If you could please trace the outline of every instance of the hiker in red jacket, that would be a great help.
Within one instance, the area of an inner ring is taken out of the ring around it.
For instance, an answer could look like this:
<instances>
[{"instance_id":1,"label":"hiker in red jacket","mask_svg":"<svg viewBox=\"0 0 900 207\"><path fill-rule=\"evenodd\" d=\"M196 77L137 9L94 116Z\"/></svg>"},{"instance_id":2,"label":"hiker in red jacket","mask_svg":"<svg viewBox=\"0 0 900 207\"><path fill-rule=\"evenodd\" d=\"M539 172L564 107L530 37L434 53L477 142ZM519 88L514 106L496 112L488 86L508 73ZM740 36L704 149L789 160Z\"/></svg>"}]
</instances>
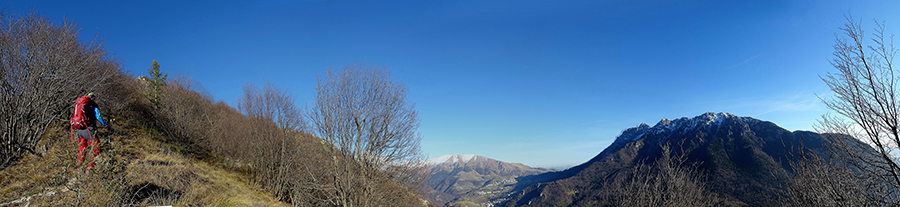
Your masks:
<instances>
[{"instance_id":1,"label":"hiker in red jacket","mask_svg":"<svg viewBox=\"0 0 900 207\"><path fill-rule=\"evenodd\" d=\"M100 153L99 139L94 135L93 131L95 131L97 121L104 126L102 127L109 127L102 118L99 108L93 100L94 94L90 92L89 94L78 98L76 102L71 120L71 130L74 131L74 135L80 145L78 151L76 170L81 166L84 161L84 148L90 145L93 152L88 168L93 168L94 163L93 159Z\"/></svg>"}]
</instances>

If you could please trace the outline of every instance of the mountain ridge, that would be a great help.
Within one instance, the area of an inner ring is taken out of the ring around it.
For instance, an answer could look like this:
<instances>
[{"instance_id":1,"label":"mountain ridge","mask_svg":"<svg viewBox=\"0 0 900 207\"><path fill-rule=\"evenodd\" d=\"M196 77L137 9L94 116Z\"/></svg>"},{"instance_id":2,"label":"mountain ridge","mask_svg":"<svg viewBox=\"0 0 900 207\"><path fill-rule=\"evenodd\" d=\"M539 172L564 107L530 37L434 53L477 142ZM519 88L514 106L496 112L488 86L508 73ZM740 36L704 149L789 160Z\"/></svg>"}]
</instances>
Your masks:
<instances>
[{"instance_id":1,"label":"mountain ridge","mask_svg":"<svg viewBox=\"0 0 900 207\"><path fill-rule=\"evenodd\" d=\"M533 168L520 163L508 163L483 156L470 154L464 155L455 154L438 157L427 162L432 174L426 181L427 193L431 200L440 205L494 205L491 199L499 197L512 190L517 177L543 173L551 171L543 168Z\"/></svg>"},{"instance_id":2,"label":"mountain ridge","mask_svg":"<svg viewBox=\"0 0 900 207\"><path fill-rule=\"evenodd\" d=\"M615 177L619 171L632 169L645 163L651 164L661 157L661 145L669 143L675 153L686 153L687 163L698 163L698 170L708 174L703 180L711 186L711 192L720 195L726 200L720 205L767 205L779 203L781 186L791 171L789 161L794 159L793 154L798 146L805 146L814 151L824 150L821 136L813 132L798 130L792 132L782 128L771 122L725 113L716 113L709 112L693 117L684 117L672 120L664 118L653 126L644 123L624 130L610 146L588 161L563 171L519 177L513 194L504 205L509 206L532 205L536 206L549 205L597 205L602 194L604 183L609 182L610 176ZM580 194L570 192L585 192Z\"/></svg>"}]
</instances>

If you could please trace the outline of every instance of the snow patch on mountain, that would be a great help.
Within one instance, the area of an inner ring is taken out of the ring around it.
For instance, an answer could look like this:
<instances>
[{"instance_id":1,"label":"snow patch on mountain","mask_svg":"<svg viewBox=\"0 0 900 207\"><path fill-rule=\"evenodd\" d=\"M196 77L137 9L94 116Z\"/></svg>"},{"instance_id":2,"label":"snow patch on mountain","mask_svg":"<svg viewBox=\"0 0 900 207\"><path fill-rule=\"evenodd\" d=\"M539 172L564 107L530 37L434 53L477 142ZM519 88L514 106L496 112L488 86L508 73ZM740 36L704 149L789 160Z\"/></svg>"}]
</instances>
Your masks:
<instances>
[{"instance_id":1,"label":"snow patch on mountain","mask_svg":"<svg viewBox=\"0 0 900 207\"><path fill-rule=\"evenodd\" d=\"M459 154L455 154L453 155L445 155L431 160L427 162L427 164L433 166L438 165L449 162L450 163L454 163L459 162L466 163L473 160L477 160L478 155L470 154L465 154L461 155Z\"/></svg>"},{"instance_id":2,"label":"snow patch on mountain","mask_svg":"<svg viewBox=\"0 0 900 207\"><path fill-rule=\"evenodd\" d=\"M703 114L692 118L684 117L673 120L665 118L661 119L657 124L651 127L643 123L637 127L630 128L626 130L617 138L627 142L634 141L639 139L648 134L672 134L679 133L684 134L694 130L701 129L708 130L712 132L718 131L718 129L724 121L731 119L735 119L741 122L748 122L754 118L748 117L741 117L728 113L717 113L707 112Z\"/></svg>"},{"instance_id":3,"label":"snow patch on mountain","mask_svg":"<svg viewBox=\"0 0 900 207\"><path fill-rule=\"evenodd\" d=\"M659 122L656 126L653 127L653 134L659 134L665 132L672 132L677 129L683 129L682 133L685 133L690 130L695 129L699 127L709 127L718 126L725 120L731 118L737 118L739 117L732 114L726 113L716 113L708 112L701 115L697 116L693 118L684 117L674 120L670 120L665 118Z\"/></svg>"}]
</instances>

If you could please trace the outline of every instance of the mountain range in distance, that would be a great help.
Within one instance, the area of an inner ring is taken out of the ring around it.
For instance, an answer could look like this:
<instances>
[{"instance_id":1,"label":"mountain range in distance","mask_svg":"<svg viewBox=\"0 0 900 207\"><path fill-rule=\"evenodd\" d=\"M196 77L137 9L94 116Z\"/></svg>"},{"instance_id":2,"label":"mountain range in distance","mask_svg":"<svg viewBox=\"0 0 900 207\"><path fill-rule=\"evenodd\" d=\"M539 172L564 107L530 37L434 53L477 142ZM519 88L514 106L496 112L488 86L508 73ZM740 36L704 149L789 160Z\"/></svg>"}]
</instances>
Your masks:
<instances>
[{"instance_id":1,"label":"mountain range in distance","mask_svg":"<svg viewBox=\"0 0 900 207\"><path fill-rule=\"evenodd\" d=\"M482 156L469 154L461 155L446 155L428 161L427 165L431 171L431 175L426 181L426 193L430 199L439 205L452 206L481 206L492 205L492 199L503 197L513 190L518 177L551 172L551 170L540 168L533 168L520 163L508 163Z\"/></svg>"},{"instance_id":2,"label":"mountain range in distance","mask_svg":"<svg viewBox=\"0 0 900 207\"><path fill-rule=\"evenodd\" d=\"M445 155L427 162L432 173L426 184L427 196L439 205L455 206L617 206L623 203L608 186L614 186L617 177L645 166L651 166L662 159L664 145L673 152L683 153L686 165L694 166L701 176L696 182L706 185L706 194L716 197L715 206L768 206L782 203L785 185L791 178L790 162L797 158L793 156L800 146L817 153L825 153L824 140L820 134L806 131L788 131L771 122L725 113L707 113L692 118L684 117L675 120L663 119L653 126L643 124L624 130L611 145L587 162L561 171L534 168L518 163L508 163L477 155Z\"/></svg>"}]
</instances>

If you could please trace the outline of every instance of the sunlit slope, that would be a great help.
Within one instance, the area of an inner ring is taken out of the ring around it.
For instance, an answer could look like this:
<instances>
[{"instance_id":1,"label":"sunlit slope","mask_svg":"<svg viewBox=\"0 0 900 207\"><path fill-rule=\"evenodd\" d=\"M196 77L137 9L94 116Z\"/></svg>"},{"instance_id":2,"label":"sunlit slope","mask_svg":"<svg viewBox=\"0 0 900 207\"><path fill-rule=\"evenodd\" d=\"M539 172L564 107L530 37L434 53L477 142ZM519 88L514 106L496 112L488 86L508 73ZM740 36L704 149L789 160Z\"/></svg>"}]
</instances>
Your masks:
<instances>
[{"instance_id":1,"label":"sunlit slope","mask_svg":"<svg viewBox=\"0 0 900 207\"><path fill-rule=\"evenodd\" d=\"M103 151L96 159L97 163L95 169L78 172L73 171L77 146L69 138L67 122L62 122L43 138L40 155L28 155L17 164L0 171L0 204L43 206L64 206L68 205L85 206L160 205L209 206L287 206L277 201L258 187L248 184L246 175L225 170L209 163L217 163L213 160L203 161L194 155L186 154L183 147L165 143L153 130L137 127L129 118L115 117L109 129L101 129L96 131L102 141Z\"/></svg>"}]
</instances>

